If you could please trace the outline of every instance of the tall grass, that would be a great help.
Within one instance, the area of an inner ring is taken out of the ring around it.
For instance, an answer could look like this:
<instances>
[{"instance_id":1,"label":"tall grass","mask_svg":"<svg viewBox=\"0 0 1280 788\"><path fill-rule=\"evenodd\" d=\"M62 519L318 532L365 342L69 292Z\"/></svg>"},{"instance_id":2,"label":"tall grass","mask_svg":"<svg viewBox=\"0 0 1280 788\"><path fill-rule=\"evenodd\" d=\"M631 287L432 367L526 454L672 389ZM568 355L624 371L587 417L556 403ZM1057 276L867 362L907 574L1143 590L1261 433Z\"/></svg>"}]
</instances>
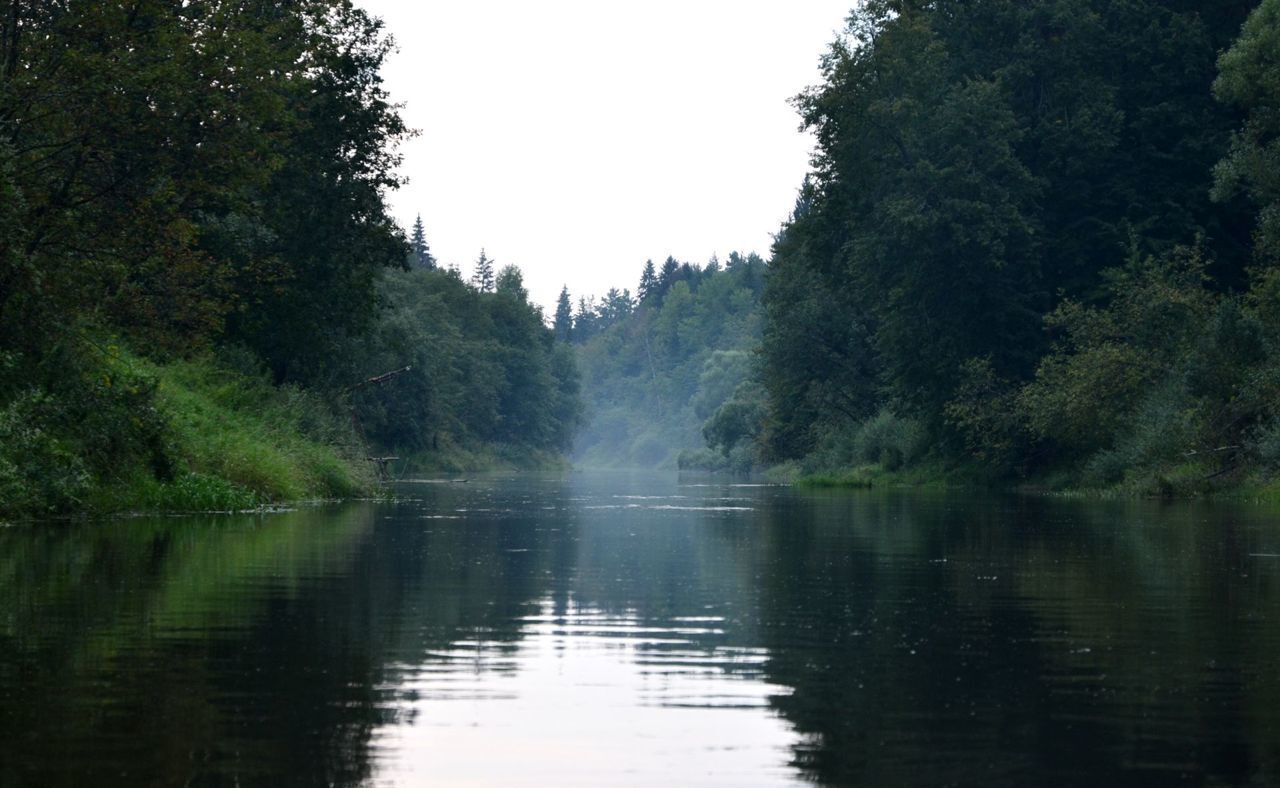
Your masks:
<instances>
[{"instance_id":1,"label":"tall grass","mask_svg":"<svg viewBox=\"0 0 1280 788\"><path fill-rule=\"evenodd\" d=\"M275 387L264 377L212 358L161 364L138 357L119 345L104 345L94 351L66 355L44 378L57 386L35 377L21 388L10 388L0 402L0 516L21 517L130 511L210 511L241 510L270 503L354 495L369 489L374 481L347 416L318 395L292 387Z\"/></svg>"}]
</instances>

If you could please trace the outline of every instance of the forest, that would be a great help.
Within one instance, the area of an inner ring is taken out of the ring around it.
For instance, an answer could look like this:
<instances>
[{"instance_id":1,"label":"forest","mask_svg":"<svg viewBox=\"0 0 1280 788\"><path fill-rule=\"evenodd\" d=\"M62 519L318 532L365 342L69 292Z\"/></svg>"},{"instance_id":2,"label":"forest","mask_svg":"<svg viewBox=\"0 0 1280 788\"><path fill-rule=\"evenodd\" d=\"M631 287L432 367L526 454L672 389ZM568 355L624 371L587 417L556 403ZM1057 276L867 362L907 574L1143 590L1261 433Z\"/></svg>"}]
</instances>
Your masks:
<instances>
[{"instance_id":1,"label":"forest","mask_svg":"<svg viewBox=\"0 0 1280 788\"><path fill-rule=\"evenodd\" d=\"M750 452L752 466L788 469L819 483L862 485L882 480L1019 484L1165 495L1268 486L1280 467L1280 29L1280 1L1201 3L1146 0L949 1L871 0L858 6L824 60L824 80L794 100L804 124L817 137L816 153L792 213L776 236L762 298L762 332L748 385L705 423L705 437L723 457Z\"/></svg>"},{"instance_id":2,"label":"forest","mask_svg":"<svg viewBox=\"0 0 1280 788\"><path fill-rule=\"evenodd\" d=\"M583 380L584 424L574 444L573 462L586 467L674 468L677 464L719 469L729 467L729 458L710 451L692 451L703 444L702 425L741 389L752 389L753 352L761 337L760 299L764 289L765 263L758 255L733 252L722 263L714 258L703 266L667 258L660 267L648 260L641 272L636 296L614 289L598 300L580 296L575 312L567 288L562 292L556 313L557 336L576 345ZM750 469L753 454L749 451L733 456L739 470Z\"/></svg>"},{"instance_id":3,"label":"forest","mask_svg":"<svg viewBox=\"0 0 1280 788\"><path fill-rule=\"evenodd\" d=\"M378 73L393 45L380 22L345 0L186 2L142 0L132 3L3 3L0 21L0 514L18 516L147 509L219 509L368 492L375 476L369 453L425 468L559 462L578 417L576 372L522 286L519 269L483 258L474 282L435 264L420 222L409 238L390 216L385 197L400 185L398 145L411 135ZM360 383L402 369L379 386Z\"/></svg>"},{"instance_id":4,"label":"forest","mask_svg":"<svg viewBox=\"0 0 1280 788\"><path fill-rule=\"evenodd\" d=\"M754 254L644 265L636 287L573 300L568 282L552 316L530 301L519 269L479 254L470 280L433 257L420 219L408 234L390 215L386 196L401 185L399 145L414 135L380 80L392 43L381 22L345 0L176 2L144 0L128 5L7 2L0 24L0 510L11 516L157 508L229 508L369 491L376 471L367 456L395 457L395 471L501 467L606 466L763 470L820 483L963 482L1169 495L1270 487L1280 460L1280 0L1196 3L1179 0L866 0L822 61L822 80L793 101L816 145L810 169L766 259Z\"/></svg>"}]
</instances>

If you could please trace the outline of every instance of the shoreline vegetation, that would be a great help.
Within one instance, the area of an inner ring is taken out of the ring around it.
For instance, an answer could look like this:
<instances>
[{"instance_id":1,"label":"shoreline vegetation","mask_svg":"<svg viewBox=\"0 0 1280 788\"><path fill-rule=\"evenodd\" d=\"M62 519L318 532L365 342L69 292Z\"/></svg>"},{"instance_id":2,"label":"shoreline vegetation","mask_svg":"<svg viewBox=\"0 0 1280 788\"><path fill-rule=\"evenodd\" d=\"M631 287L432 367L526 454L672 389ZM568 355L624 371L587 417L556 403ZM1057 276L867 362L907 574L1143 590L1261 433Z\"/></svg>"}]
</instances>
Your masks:
<instances>
[{"instance_id":1,"label":"shoreline vegetation","mask_svg":"<svg viewBox=\"0 0 1280 788\"><path fill-rule=\"evenodd\" d=\"M238 508L369 493L378 475L366 456L398 457L392 473L526 467L620 466L771 472L807 486L983 486L1079 495L1280 498L1280 68L1280 0L1232 0L1214 5L1156 0L950 0L935 3L865 0L822 62L822 80L794 100L817 151L770 254L644 264L637 288L572 302L567 285L551 317L529 301L520 270L479 253L471 279L433 257L421 219L407 232L390 216L386 195L400 186L398 145L411 136L379 75L392 44L380 21L345 0L302 0L265 15L201 4L19 4L0 26L0 228L0 518L143 510Z\"/></svg>"},{"instance_id":2,"label":"shoreline vegetation","mask_svg":"<svg viewBox=\"0 0 1280 788\"><path fill-rule=\"evenodd\" d=\"M679 468L772 472L810 486L964 485L1075 495L1280 498L1280 59L1280 0L1199 4L1136 0L1077 0L909 2L870 0L858 6L824 60L822 81L794 99L805 126L818 140L812 168L774 242L757 305L758 340L707 349L745 354L735 387L704 398L703 449L688 441ZM625 361L629 335L640 333L645 351L659 334L639 320L585 344L584 358L610 352ZM690 354L669 361L657 354L655 381L689 359L714 379L710 361ZM647 312L668 311L660 294Z\"/></svg>"},{"instance_id":3,"label":"shoreline vegetation","mask_svg":"<svg viewBox=\"0 0 1280 788\"><path fill-rule=\"evenodd\" d=\"M383 85L380 70L393 45L381 22L346 0L305 0L261 10L206 4L18 3L0 17L0 247L0 518L12 520L138 511L224 510L370 494L378 474L366 455L408 457L424 468L556 465L578 423L578 380L571 353L556 343L539 307L530 303L519 269L479 254L471 280L433 257L420 219L408 234L390 215L386 196L400 186L398 146L412 135Z\"/></svg>"}]
</instances>

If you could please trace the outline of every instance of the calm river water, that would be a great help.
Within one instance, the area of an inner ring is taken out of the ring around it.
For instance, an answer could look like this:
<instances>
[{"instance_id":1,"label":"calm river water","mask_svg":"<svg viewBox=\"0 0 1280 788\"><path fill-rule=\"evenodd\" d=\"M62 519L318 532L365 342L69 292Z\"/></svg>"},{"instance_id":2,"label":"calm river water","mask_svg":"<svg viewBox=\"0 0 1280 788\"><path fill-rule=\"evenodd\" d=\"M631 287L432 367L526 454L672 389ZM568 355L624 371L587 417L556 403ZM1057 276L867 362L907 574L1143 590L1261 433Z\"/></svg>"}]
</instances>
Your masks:
<instances>
[{"instance_id":1,"label":"calm river water","mask_svg":"<svg viewBox=\"0 0 1280 788\"><path fill-rule=\"evenodd\" d=\"M0 785L670 785L1071 786L1280 785L1280 512L1247 506L1059 501L968 494L822 493L657 475L577 474L404 484L396 503L359 503L259 516L149 519L0 528Z\"/></svg>"}]
</instances>

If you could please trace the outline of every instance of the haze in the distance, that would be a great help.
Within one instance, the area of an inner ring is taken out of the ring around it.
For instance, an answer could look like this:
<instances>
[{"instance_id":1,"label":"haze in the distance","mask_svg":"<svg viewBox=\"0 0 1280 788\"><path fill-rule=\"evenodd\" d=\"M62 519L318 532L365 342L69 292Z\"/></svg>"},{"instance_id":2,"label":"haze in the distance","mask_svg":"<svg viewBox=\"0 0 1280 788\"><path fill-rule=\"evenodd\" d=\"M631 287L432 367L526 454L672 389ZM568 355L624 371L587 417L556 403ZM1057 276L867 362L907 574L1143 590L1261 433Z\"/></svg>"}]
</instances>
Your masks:
<instances>
[{"instance_id":1,"label":"haze in the distance","mask_svg":"<svg viewBox=\"0 0 1280 788\"><path fill-rule=\"evenodd\" d=\"M467 276L482 247L500 265L519 264L534 301L550 307L564 282L576 296L634 284L646 258L676 257L698 263L733 250L768 252L771 236L791 209L813 147L788 99L819 79L819 58L842 27L851 0L815 0L791 3L746 3L723 0L658 0L642 4L556 0L538 3L492 0L461 3L361 0L364 7L384 20L400 46L384 71L387 86L420 136L403 146L403 171L411 183L390 197L396 215L407 228L421 212L432 252L443 263L457 263Z\"/></svg>"}]
</instances>

